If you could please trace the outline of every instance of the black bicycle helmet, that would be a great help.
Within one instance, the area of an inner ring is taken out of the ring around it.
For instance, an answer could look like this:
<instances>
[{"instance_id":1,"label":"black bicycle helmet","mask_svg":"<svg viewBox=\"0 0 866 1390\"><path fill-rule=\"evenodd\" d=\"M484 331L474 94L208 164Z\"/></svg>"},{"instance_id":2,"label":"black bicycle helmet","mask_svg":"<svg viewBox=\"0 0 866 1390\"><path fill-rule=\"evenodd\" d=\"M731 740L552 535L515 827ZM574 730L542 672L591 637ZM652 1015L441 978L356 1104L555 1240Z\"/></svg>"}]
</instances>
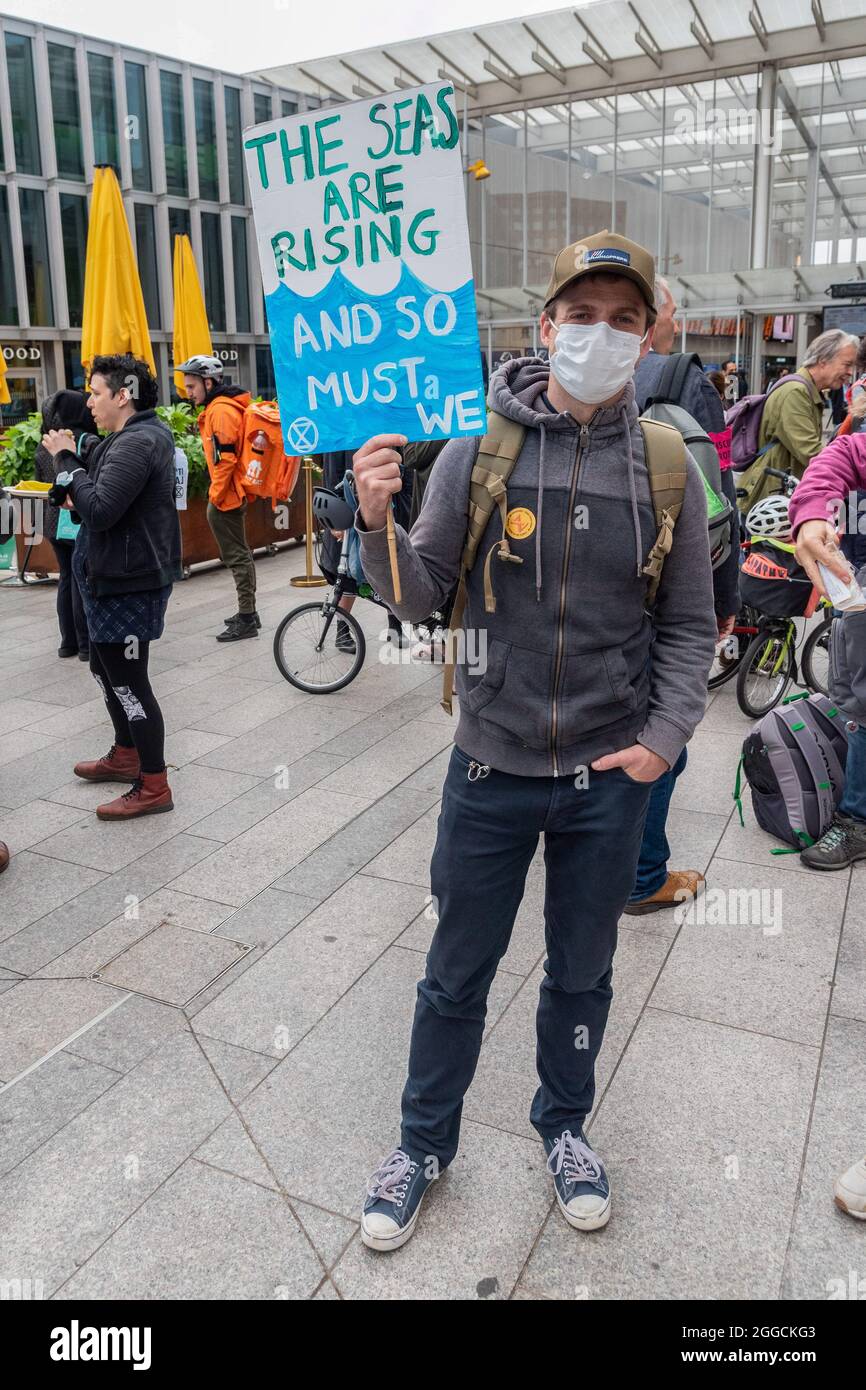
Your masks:
<instances>
[{"instance_id":1,"label":"black bicycle helmet","mask_svg":"<svg viewBox=\"0 0 866 1390\"><path fill-rule=\"evenodd\" d=\"M317 486L313 492L313 514L320 523L331 531L345 531L354 525L355 512L340 493L323 486Z\"/></svg>"}]
</instances>

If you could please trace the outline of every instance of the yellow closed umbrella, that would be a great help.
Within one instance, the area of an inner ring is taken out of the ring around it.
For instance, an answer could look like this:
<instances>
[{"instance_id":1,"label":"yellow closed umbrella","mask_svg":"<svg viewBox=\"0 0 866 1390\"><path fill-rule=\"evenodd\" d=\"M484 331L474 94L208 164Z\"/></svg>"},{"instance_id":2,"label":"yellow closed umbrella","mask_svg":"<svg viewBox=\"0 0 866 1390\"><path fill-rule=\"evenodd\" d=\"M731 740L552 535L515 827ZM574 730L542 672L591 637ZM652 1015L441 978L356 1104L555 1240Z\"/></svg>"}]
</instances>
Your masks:
<instances>
[{"instance_id":1,"label":"yellow closed umbrella","mask_svg":"<svg viewBox=\"0 0 866 1390\"><path fill-rule=\"evenodd\" d=\"M189 237L183 233L175 236L173 259L174 311L173 332L173 358L175 365L188 360L195 355L214 355L206 309L200 281ZM180 397L185 397L183 374L175 371L174 376L176 388Z\"/></svg>"},{"instance_id":2,"label":"yellow closed umbrella","mask_svg":"<svg viewBox=\"0 0 866 1390\"><path fill-rule=\"evenodd\" d=\"M5 357L3 353L2 347L0 347L0 405L11 403L11 397L6 379L7 366Z\"/></svg>"},{"instance_id":3,"label":"yellow closed umbrella","mask_svg":"<svg viewBox=\"0 0 866 1390\"><path fill-rule=\"evenodd\" d=\"M81 358L86 367L97 354L130 353L148 363L154 374L156 370L139 276L121 193L114 170L106 165L95 168L86 253Z\"/></svg>"}]
</instances>

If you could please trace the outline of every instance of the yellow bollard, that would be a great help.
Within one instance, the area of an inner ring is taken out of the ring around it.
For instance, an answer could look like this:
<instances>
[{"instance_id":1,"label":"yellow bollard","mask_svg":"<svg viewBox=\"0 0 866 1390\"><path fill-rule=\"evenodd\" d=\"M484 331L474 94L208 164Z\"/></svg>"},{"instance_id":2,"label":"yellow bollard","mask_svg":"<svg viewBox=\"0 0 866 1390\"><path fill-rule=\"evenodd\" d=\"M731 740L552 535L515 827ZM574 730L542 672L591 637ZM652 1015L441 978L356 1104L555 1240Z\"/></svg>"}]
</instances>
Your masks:
<instances>
[{"instance_id":1,"label":"yellow bollard","mask_svg":"<svg viewBox=\"0 0 866 1390\"><path fill-rule=\"evenodd\" d=\"M313 528L314 524L312 504L313 498L313 483L312 479L313 463L311 457L305 457L302 465L305 475L305 532L306 572L304 576L293 577L290 581L291 586L304 588L325 586L327 582L324 577L313 573L314 562L313 555Z\"/></svg>"}]
</instances>

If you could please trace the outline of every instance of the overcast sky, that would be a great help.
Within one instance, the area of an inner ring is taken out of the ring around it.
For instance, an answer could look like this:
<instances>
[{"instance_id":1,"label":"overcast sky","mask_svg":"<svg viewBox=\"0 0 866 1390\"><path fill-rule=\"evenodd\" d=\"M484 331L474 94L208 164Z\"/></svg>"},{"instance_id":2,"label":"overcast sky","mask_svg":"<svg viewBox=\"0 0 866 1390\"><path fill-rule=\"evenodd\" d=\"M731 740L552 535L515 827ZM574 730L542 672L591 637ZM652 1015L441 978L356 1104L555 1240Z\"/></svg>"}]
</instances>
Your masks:
<instances>
[{"instance_id":1,"label":"overcast sky","mask_svg":"<svg viewBox=\"0 0 866 1390\"><path fill-rule=\"evenodd\" d=\"M426 0L365 0L333 0L322 9L317 4L294 0L210 0L183 7L175 0L150 0L137 4L110 4L103 0L76 0L75 5L58 5L58 0L0 0L0 11L63 28L233 72L243 72L355 50L558 8L556 0L439 0L434 7Z\"/></svg>"}]
</instances>

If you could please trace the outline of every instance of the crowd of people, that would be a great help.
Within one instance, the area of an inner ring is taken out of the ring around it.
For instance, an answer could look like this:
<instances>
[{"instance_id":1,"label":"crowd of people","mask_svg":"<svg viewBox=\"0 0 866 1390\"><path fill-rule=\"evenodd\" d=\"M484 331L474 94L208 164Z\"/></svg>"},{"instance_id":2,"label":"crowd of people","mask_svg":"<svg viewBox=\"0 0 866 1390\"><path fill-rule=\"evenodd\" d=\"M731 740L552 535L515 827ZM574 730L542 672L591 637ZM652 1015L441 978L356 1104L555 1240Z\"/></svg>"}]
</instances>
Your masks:
<instances>
[{"instance_id":1,"label":"crowd of people","mask_svg":"<svg viewBox=\"0 0 866 1390\"><path fill-rule=\"evenodd\" d=\"M362 572L389 607L392 636L446 607L456 591L465 629L485 635L486 663L456 665L459 711L430 871L437 924L418 991L403 1095L401 1138L370 1177L361 1219L362 1239L373 1250L394 1250L412 1237L427 1189L456 1156L463 1100L478 1062L489 990L508 943L541 833L545 838L547 958L537 1013L538 1087L531 1110L564 1219L579 1231L599 1230L611 1217L610 1178L584 1132L610 1005L618 919L668 908L703 886L699 870L670 869L666 822L691 737L706 710L707 672L738 611L738 535L718 564L711 560L705 482L677 429L642 416L670 378L676 305L649 252L623 237L605 231L562 250L555 259L539 325L545 356L506 361L491 378L488 427L499 431L496 469L477 437L455 439L414 460L427 475L420 511L404 488L407 438L386 433L322 462L326 482L335 487L352 466ZM115 732L108 752L73 769L88 781L130 784L95 813L108 822L171 810L162 715L147 674L150 645L160 637L181 561L172 436L155 414L156 382L145 364L130 357L97 357L91 365L87 410L76 392L61 392L46 402L37 474L51 484L48 530L59 568L60 656L88 660ZM802 478L789 510L800 559L818 588L819 563L846 574L829 504L866 490L866 351L856 339L833 329L812 342L796 372L775 383L762 408L758 458L736 477L725 467L720 486L734 516L777 487L768 465ZM258 636L255 565L245 534L246 497L238 471L239 428L250 394L223 383L219 359L198 356L180 365L188 398L196 406L211 479L207 517L237 589L238 607L215 640L228 643ZM840 869L866 857L866 643L854 688L863 710L851 716L846 787L831 828L802 858L811 869ZM693 358L678 373L677 404L709 439L724 439L729 410L745 395L745 380L733 360L714 375ZM851 1215L866 1218L865 1159L836 1182L836 1202ZM824 436L824 393L850 386L848 424L828 446ZM497 499L477 540L479 564L467 564L467 507L485 491ZM388 519L393 507L401 596L395 598ZM333 582L341 537L327 539L323 570ZM64 511L80 526L74 544L61 535ZM352 631L337 621L336 648L348 651ZM865 559L856 533L845 542L855 563Z\"/></svg>"}]
</instances>

